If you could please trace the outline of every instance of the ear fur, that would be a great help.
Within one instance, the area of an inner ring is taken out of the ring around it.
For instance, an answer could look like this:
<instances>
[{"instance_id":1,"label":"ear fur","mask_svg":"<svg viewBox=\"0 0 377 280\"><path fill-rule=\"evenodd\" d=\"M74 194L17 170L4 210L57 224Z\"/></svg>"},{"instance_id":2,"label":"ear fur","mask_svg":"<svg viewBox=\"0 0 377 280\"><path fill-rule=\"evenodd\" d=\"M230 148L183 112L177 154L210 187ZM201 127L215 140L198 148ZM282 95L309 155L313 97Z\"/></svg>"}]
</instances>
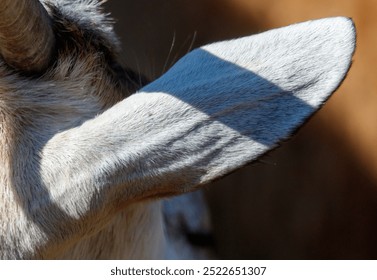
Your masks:
<instances>
[{"instance_id":1,"label":"ear fur","mask_svg":"<svg viewBox=\"0 0 377 280\"><path fill-rule=\"evenodd\" d=\"M162 77L106 111L94 119L86 122L81 126L57 135L45 146L41 169L45 184L58 190L60 182L69 185L79 184L90 192L93 185L101 193L103 186L119 188L110 192L125 201L150 197L177 194L192 190L251 162L286 138L324 103L342 82L350 66L355 47L355 30L352 21L346 18L329 18L294 25L243 38L212 44L195 50L184 57ZM82 163L91 163L78 175ZM58 161L61 167L55 168ZM67 178L73 182L67 184Z\"/></svg>"},{"instance_id":2,"label":"ear fur","mask_svg":"<svg viewBox=\"0 0 377 280\"><path fill-rule=\"evenodd\" d=\"M186 152L199 158L191 165L200 166L205 171L200 179L203 183L212 180L252 161L270 149L275 147L279 141L285 139L326 101L339 86L349 70L355 48L355 29L351 19L339 17L312 21L293 25L252 36L208 45L194 51L183 58L167 73L158 80L142 89L134 98L147 99L159 95L165 100L160 112L171 119L165 127L159 126L159 135L165 130L168 135L172 135L172 126L182 127L187 126L185 132L181 134L180 140L185 139L184 147L193 147ZM177 110L180 106L185 113L184 119L173 119L183 113ZM201 120L194 124L189 123L200 114Z\"/></svg>"}]
</instances>

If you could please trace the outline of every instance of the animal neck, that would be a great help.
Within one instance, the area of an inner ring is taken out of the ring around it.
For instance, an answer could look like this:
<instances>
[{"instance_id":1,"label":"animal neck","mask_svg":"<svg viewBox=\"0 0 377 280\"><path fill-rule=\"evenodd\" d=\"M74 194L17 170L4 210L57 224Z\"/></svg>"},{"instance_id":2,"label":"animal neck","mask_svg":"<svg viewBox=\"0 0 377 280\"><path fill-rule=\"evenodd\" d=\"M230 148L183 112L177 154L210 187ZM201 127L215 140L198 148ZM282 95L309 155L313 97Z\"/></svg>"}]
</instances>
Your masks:
<instances>
[{"instance_id":1,"label":"animal neck","mask_svg":"<svg viewBox=\"0 0 377 280\"><path fill-rule=\"evenodd\" d=\"M165 240L163 224L163 220L160 201L150 201L148 202L136 203L127 207L118 214L104 227L99 231L88 237L79 241L60 255L56 256L56 259L161 259L165 257Z\"/></svg>"}]
</instances>

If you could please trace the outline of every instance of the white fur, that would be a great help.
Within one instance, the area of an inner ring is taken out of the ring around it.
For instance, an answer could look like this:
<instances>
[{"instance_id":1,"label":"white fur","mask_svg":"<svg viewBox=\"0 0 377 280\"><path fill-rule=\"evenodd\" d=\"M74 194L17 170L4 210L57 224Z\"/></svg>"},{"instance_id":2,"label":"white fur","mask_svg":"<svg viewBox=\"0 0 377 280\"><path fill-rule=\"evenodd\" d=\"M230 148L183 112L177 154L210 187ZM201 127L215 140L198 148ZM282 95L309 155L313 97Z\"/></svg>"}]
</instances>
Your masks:
<instances>
[{"instance_id":1,"label":"white fur","mask_svg":"<svg viewBox=\"0 0 377 280\"><path fill-rule=\"evenodd\" d=\"M1 213L2 225L0 229L1 258L162 258L172 251L164 237L160 204L149 200L192 191L255 160L262 154L275 147L322 105L343 80L350 66L355 44L355 31L351 20L344 18L331 18L298 24L252 36L205 46L188 54L161 78L103 112L92 105L87 110L100 113L95 117L85 114L85 104L74 112L83 112L85 120L70 123L56 130L50 129L49 134L37 143L43 143L33 159L38 162L33 178L38 185L22 193L29 206L10 213ZM17 204L19 199L9 191L0 195L0 199ZM12 178L6 165L0 178ZM12 220L4 218L9 214Z\"/></svg>"}]
</instances>

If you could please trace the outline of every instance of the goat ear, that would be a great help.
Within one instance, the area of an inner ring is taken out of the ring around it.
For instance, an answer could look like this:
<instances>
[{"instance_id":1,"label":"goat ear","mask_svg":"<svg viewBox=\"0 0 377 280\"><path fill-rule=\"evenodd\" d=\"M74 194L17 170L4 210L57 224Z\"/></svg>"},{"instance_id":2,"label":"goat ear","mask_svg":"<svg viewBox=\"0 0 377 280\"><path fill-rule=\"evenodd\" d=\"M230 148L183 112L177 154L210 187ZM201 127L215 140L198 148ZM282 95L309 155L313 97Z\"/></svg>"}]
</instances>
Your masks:
<instances>
[{"instance_id":1,"label":"goat ear","mask_svg":"<svg viewBox=\"0 0 377 280\"><path fill-rule=\"evenodd\" d=\"M208 182L232 171L254 160L286 138L325 102L339 86L349 69L355 47L355 30L352 20L345 18L329 18L294 25L239 39L212 44L193 51L184 57L169 71L159 79L141 90L132 98L147 101L151 120L157 120L153 130L158 136L158 143L160 154L169 155L169 167L178 169L188 165L196 180L192 185Z\"/></svg>"},{"instance_id":2,"label":"goat ear","mask_svg":"<svg viewBox=\"0 0 377 280\"><path fill-rule=\"evenodd\" d=\"M294 25L253 36L209 45L189 53L162 77L106 111L94 119L86 122L79 127L54 136L44 148L41 167L44 184L49 187L51 194L62 189L59 184L72 187L73 192L86 190L87 194L69 197L67 201L75 201L73 209L86 203L85 197L99 198L89 205L103 204L115 205L114 201L126 201L150 197L177 194L188 191L228 173L256 159L284 139L322 105L325 100L334 92L344 78L350 66L355 46L355 30L351 20L343 18L332 18ZM84 163L88 168L82 169Z\"/></svg>"}]
</instances>

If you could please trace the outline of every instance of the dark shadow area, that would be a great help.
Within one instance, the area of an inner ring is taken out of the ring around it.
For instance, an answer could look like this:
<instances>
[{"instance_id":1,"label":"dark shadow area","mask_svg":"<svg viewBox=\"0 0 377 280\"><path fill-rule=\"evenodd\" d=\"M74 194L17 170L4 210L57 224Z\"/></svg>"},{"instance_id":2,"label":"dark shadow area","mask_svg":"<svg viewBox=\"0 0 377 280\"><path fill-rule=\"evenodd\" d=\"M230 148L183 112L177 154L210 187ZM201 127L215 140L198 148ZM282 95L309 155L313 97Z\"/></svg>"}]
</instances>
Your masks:
<instances>
[{"instance_id":1,"label":"dark shadow area","mask_svg":"<svg viewBox=\"0 0 377 280\"><path fill-rule=\"evenodd\" d=\"M115 20L115 29L122 42L122 58L127 66L146 75L151 79L157 78L172 66L174 62L194 48L216 41L239 37L262 31L267 28L263 23L264 15L263 11L255 11L251 17L250 11L236 7L240 4L233 1L204 0L200 0L200 4L194 3L190 0L163 0L155 1L141 0L135 1L113 0L105 3L105 6Z\"/></svg>"},{"instance_id":2,"label":"dark shadow area","mask_svg":"<svg viewBox=\"0 0 377 280\"><path fill-rule=\"evenodd\" d=\"M315 118L302 128L298 134L280 148L260 158L257 163L246 167L211 185L206 191L211 211L219 258L228 259L377 259L377 207L376 184L365 169L361 167L352 155L348 152L348 148L333 130L328 130L319 119ZM321 130L321 137L317 136Z\"/></svg>"}]
</instances>

